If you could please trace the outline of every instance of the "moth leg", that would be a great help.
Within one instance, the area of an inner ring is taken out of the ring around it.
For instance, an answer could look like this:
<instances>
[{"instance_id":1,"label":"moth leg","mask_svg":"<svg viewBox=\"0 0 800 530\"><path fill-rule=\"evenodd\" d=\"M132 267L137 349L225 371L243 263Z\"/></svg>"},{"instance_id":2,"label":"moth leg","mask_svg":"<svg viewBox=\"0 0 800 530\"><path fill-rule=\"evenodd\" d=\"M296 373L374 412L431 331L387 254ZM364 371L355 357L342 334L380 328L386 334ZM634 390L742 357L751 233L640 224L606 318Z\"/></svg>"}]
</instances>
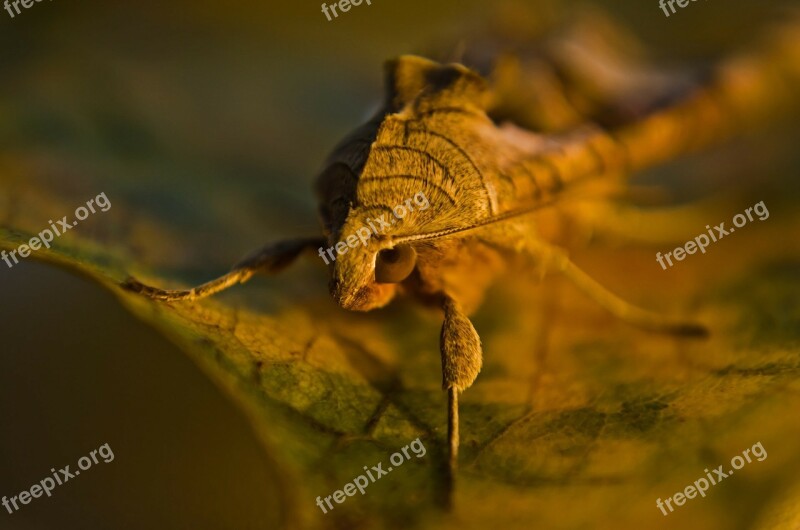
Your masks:
<instances>
[{"instance_id":1,"label":"moth leg","mask_svg":"<svg viewBox=\"0 0 800 530\"><path fill-rule=\"evenodd\" d=\"M619 319L638 327L651 331L698 337L707 336L708 332L707 328L699 323L677 320L639 308L622 299L608 290L578 267L566 256L564 252L553 248L548 248L546 252L548 269L557 271L561 273L583 292Z\"/></svg>"},{"instance_id":2,"label":"moth leg","mask_svg":"<svg viewBox=\"0 0 800 530\"><path fill-rule=\"evenodd\" d=\"M591 204L591 208L584 208L580 211L575 210L573 216L596 236L613 241L621 241L638 244L682 245L704 231L703 227L715 219L724 219L728 217L726 210L730 205L718 199L712 199L674 206L655 207L639 207L626 204L614 203Z\"/></svg>"},{"instance_id":3,"label":"moth leg","mask_svg":"<svg viewBox=\"0 0 800 530\"><path fill-rule=\"evenodd\" d=\"M482 351L480 339L473 325L456 300L446 295L443 301L444 319L440 340L440 346L442 361L443 387L448 393L448 420L449 468L451 484L454 479L458 460L459 437L458 394L472 385L482 366Z\"/></svg>"},{"instance_id":4,"label":"moth leg","mask_svg":"<svg viewBox=\"0 0 800 530\"><path fill-rule=\"evenodd\" d=\"M326 244L322 238L305 238L277 242L269 244L253 253L235 265L229 273L201 285L188 290L165 290L145 285L132 278L128 278L120 285L125 289L135 292L152 299L164 301L195 300L209 296L241 283L245 282L258 272L273 274L281 271L293 262L304 250L314 248Z\"/></svg>"}]
</instances>

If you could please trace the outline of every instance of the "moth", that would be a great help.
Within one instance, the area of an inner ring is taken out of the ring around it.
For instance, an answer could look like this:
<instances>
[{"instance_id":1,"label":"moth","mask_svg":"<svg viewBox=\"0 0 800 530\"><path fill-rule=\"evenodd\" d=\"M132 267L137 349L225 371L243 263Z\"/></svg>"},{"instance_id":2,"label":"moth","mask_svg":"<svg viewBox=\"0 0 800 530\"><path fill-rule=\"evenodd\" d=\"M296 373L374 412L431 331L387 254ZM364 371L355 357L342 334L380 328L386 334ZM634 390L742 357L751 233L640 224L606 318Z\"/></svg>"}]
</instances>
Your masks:
<instances>
[{"instance_id":1,"label":"moth","mask_svg":"<svg viewBox=\"0 0 800 530\"><path fill-rule=\"evenodd\" d=\"M365 311L383 307L402 294L441 308L443 319L440 340L443 388L448 394L449 476L456 476L459 444L458 395L472 385L481 370L483 354L480 338L469 317L479 307L488 287L512 266L540 274L562 274L591 299L627 323L653 331L700 337L707 332L701 324L663 316L634 306L613 294L575 265L564 250L543 236L537 213L577 204L582 200L612 200L633 173L707 147L781 114L800 78L797 24L776 30L756 46L698 73L668 75L628 56L616 31L603 19L592 18L580 20L545 43L486 43L479 38L461 52L457 62L441 62L409 54L390 61L385 66L386 96L381 110L334 147L315 183L323 236L272 242L235 265L228 274L189 290L162 290L128 279L123 286L155 300L194 301L247 281L256 273L277 274L306 250L315 254L343 242L411 197L424 193L431 207L415 209L328 264L331 296L346 310Z\"/></svg>"}]
</instances>

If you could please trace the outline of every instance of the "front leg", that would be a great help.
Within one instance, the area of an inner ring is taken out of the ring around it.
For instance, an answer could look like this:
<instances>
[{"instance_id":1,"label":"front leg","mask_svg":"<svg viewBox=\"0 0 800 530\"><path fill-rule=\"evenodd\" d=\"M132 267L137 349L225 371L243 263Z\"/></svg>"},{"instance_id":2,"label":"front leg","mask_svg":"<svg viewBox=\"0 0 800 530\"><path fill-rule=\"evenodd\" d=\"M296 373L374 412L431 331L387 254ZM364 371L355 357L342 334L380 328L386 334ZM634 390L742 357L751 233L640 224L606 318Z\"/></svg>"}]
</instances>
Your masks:
<instances>
[{"instance_id":1,"label":"front leg","mask_svg":"<svg viewBox=\"0 0 800 530\"><path fill-rule=\"evenodd\" d=\"M238 284L245 282L258 272L273 274L279 272L288 266L304 251L325 244L325 240L321 238L298 238L269 244L253 253L235 265L229 273L201 285L188 290L166 290L143 284L133 278L129 278L120 285L125 289L132 291L152 299L170 302L184 300L192 301L212 295Z\"/></svg>"},{"instance_id":2,"label":"front leg","mask_svg":"<svg viewBox=\"0 0 800 530\"><path fill-rule=\"evenodd\" d=\"M443 300L444 320L441 333L440 346L442 361L443 387L448 393L448 422L449 468L451 487L454 480L457 467L459 440L458 409L458 393L471 386L482 368L482 349L479 336L472 324L456 300L446 295Z\"/></svg>"}]
</instances>

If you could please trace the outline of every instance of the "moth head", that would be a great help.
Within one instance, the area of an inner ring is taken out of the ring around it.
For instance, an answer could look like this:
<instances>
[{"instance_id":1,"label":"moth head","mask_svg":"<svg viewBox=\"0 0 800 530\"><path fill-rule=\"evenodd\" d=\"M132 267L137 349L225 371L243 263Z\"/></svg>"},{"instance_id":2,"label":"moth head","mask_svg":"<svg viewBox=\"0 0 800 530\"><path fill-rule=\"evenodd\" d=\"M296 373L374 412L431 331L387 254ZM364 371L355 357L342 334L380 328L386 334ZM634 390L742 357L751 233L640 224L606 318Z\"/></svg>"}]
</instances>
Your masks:
<instances>
[{"instance_id":1,"label":"moth head","mask_svg":"<svg viewBox=\"0 0 800 530\"><path fill-rule=\"evenodd\" d=\"M407 244L393 245L392 234L396 226L391 217L384 212L373 209L363 210L353 208L326 255L330 261L331 275L330 291L333 297L345 309L365 311L381 307L389 303L397 293L400 284L411 276L416 266L417 256L415 249Z\"/></svg>"}]
</instances>

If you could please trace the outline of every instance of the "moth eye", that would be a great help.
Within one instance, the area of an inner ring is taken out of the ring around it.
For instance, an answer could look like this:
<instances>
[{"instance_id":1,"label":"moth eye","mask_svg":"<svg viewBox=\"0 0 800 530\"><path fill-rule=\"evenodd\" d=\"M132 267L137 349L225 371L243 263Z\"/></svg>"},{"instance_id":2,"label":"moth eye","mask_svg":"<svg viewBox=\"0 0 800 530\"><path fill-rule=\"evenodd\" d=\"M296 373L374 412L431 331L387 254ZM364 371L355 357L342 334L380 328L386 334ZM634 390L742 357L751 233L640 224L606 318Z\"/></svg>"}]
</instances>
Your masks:
<instances>
[{"instance_id":1,"label":"moth eye","mask_svg":"<svg viewBox=\"0 0 800 530\"><path fill-rule=\"evenodd\" d=\"M406 245L400 245L394 248L382 250L377 254L375 273L375 280L379 283L398 283L406 279L412 272L416 264L417 254L413 247Z\"/></svg>"}]
</instances>

